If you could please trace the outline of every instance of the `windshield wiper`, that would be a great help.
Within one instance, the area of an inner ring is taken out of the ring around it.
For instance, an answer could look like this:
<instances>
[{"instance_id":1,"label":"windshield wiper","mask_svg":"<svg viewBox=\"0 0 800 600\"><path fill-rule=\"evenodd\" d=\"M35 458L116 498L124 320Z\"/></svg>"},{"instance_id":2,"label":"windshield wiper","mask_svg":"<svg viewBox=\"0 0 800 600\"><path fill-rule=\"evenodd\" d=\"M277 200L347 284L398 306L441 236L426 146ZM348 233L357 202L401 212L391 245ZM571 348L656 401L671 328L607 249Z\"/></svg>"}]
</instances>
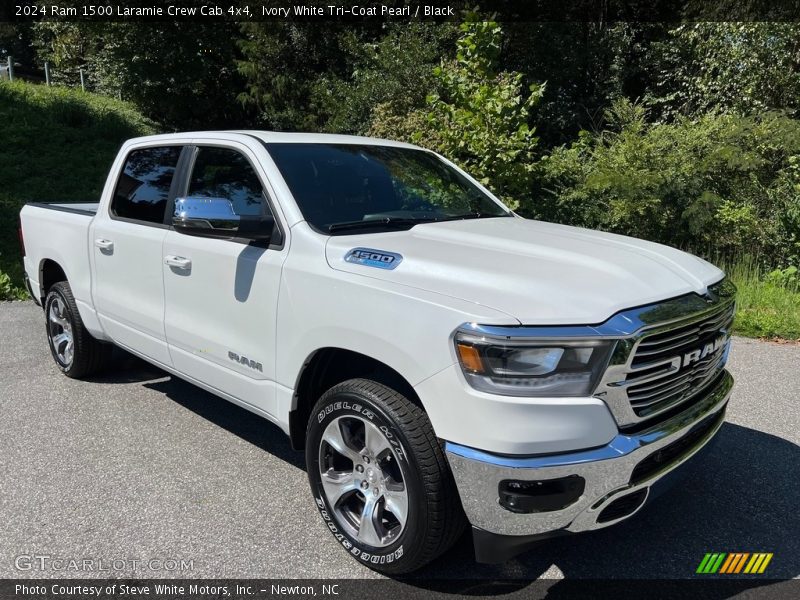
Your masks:
<instances>
[{"instance_id":1,"label":"windshield wiper","mask_svg":"<svg viewBox=\"0 0 800 600\"><path fill-rule=\"evenodd\" d=\"M328 226L328 231L332 233L339 231L359 229L401 228L412 227L417 224L437 221L442 220L434 217L428 218L413 218L391 217L383 217L385 218L356 221L334 223Z\"/></svg>"},{"instance_id":2,"label":"windshield wiper","mask_svg":"<svg viewBox=\"0 0 800 600\"><path fill-rule=\"evenodd\" d=\"M489 213L478 211L473 212L460 215L448 217L440 220L443 221L466 220L469 219L490 218L503 217L508 217L512 215L509 213L497 214L493 213Z\"/></svg>"}]
</instances>

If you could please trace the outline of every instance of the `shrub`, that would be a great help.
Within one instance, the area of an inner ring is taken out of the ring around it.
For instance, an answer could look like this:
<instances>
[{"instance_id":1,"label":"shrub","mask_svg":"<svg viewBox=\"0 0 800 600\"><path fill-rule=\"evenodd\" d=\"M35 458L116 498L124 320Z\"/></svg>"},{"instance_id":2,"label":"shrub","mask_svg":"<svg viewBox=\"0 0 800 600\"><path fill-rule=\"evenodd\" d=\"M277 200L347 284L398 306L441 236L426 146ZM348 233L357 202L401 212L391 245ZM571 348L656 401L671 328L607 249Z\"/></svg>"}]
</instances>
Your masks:
<instances>
[{"instance_id":1,"label":"shrub","mask_svg":"<svg viewBox=\"0 0 800 600\"><path fill-rule=\"evenodd\" d=\"M792 291L800 292L800 275L798 272L798 268L794 266L791 266L784 269L777 269L767 273L764 279L769 284L785 288Z\"/></svg>"},{"instance_id":2,"label":"shrub","mask_svg":"<svg viewBox=\"0 0 800 600\"><path fill-rule=\"evenodd\" d=\"M19 300L27 298L28 294L25 290L14 285L10 276L1 270L0 271L0 301Z\"/></svg>"},{"instance_id":3,"label":"shrub","mask_svg":"<svg viewBox=\"0 0 800 600\"><path fill-rule=\"evenodd\" d=\"M595 134L584 132L574 144L557 148L540 162L534 198L520 207L523 214L641 237L708 254L728 255L759 254L769 266L797 261L800 249L800 122L781 114L769 113L754 118L710 114L696 120L683 119L671 124L647 124L643 107L621 100L605 115L611 126L605 131Z\"/></svg>"}]
</instances>

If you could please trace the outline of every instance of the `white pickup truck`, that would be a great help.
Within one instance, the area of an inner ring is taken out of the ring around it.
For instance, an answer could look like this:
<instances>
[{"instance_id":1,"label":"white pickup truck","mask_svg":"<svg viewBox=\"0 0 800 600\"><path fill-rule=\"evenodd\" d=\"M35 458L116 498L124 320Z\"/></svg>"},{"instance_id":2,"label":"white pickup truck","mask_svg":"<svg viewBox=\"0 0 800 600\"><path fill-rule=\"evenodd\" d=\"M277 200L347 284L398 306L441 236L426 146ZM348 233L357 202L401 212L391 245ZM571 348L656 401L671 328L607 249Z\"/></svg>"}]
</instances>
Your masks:
<instances>
[{"instance_id":1,"label":"white pickup truck","mask_svg":"<svg viewBox=\"0 0 800 600\"><path fill-rule=\"evenodd\" d=\"M132 139L120 149L98 204L26 204L20 215L28 291L44 309L47 338L57 366L69 377L87 377L102 367L113 343L161 368L277 424L305 454L313 501L334 538L356 559L379 571L396 574L418 569L454 544L469 522L478 561L501 562L546 536L605 528L638 512L666 476L705 446L721 426L733 382L725 369L736 292L718 268L690 254L642 240L519 218L475 180L441 156L405 143L346 136L235 131L174 134Z\"/></svg>"}]
</instances>

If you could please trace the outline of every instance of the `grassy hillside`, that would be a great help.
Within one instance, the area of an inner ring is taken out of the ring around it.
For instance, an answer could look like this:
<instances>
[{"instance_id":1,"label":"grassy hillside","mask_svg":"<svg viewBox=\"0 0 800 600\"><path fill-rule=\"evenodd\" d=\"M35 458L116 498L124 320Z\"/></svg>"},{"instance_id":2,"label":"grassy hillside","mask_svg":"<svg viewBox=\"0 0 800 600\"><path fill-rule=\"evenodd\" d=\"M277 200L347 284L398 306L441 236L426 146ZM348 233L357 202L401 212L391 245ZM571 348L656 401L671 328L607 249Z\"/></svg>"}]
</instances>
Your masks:
<instances>
[{"instance_id":1,"label":"grassy hillside","mask_svg":"<svg viewBox=\"0 0 800 600\"><path fill-rule=\"evenodd\" d=\"M19 297L21 293L22 274L17 235L18 212L24 203L38 200L94 201L101 192L109 166L122 142L128 138L155 132L155 124L142 117L131 105L110 98L61 87L48 87L36 84L0 82L0 209L0 299Z\"/></svg>"}]
</instances>

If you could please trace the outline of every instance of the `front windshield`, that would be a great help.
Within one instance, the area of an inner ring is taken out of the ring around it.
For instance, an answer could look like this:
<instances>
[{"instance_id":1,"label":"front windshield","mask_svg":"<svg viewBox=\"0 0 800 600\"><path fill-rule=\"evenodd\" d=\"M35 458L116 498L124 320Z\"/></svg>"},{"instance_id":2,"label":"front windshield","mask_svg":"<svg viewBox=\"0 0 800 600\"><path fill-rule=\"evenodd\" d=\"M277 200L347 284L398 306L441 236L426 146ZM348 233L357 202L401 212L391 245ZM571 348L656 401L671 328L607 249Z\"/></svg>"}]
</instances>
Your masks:
<instances>
[{"instance_id":1,"label":"front windshield","mask_svg":"<svg viewBox=\"0 0 800 600\"><path fill-rule=\"evenodd\" d=\"M266 147L278 167L306 220L318 230L327 233L352 233L411 227L419 223L469 218L504 217L511 215L466 178L435 155L427 151L397 147L372 145L304 143L267 143Z\"/></svg>"}]
</instances>

